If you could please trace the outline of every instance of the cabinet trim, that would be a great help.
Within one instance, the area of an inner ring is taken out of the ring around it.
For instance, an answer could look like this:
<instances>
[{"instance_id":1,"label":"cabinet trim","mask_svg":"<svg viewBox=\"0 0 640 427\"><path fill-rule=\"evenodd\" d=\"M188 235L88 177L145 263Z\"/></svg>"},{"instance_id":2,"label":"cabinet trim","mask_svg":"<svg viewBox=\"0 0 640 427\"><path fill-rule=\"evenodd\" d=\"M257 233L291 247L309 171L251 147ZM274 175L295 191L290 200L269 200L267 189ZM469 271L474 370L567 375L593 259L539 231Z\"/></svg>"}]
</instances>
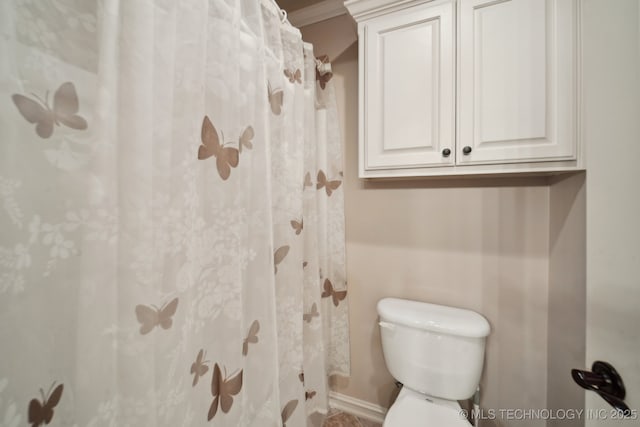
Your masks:
<instances>
[{"instance_id":1,"label":"cabinet trim","mask_svg":"<svg viewBox=\"0 0 640 427\"><path fill-rule=\"evenodd\" d=\"M411 7L427 3L435 3L433 4L444 3L440 0L379 0L347 0L344 4L352 17L359 23L383 15Z\"/></svg>"}]
</instances>

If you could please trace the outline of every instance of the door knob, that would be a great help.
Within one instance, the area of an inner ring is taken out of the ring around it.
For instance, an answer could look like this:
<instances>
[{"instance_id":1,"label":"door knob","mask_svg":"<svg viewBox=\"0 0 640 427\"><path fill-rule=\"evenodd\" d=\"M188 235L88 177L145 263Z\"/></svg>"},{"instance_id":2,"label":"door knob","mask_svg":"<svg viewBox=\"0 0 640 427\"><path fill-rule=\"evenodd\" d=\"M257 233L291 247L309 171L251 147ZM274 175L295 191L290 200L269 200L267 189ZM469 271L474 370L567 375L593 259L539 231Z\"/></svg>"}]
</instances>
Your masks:
<instances>
[{"instance_id":1,"label":"door knob","mask_svg":"<svg viewBox=\"0 0 640 427\"><path fill-rule=\"evenodd\" d=\"M622 413L626 415L630 414L630 410L624 401L626 392L622 378L611 364L601 361L595 361L592 366L592 371L587 371L575 369L570 370L572 377L577 384L583 388L597 393L609 404Z\"/></svg>"},{"instance_id":2,"label":"door knob","mask_svg":"<svg viewBox=\"0 0 640 427\"><path fill-rule=\"evenodd\" d=\"M465 146L462 151L464 155L469 155L467 154L471 153L472 149L470 146Z\"/></svg>"},{"instance_id":3,"label":"door knob","mask_svg":"<svg viewBox=\"0 0 640 427\"><path fill-rule=\"evenodd\" d=\"M443 157L447 157L451 154L451 150L448 148L446 148L442 150L442 155Z\"/></svg>"}]
</instances>

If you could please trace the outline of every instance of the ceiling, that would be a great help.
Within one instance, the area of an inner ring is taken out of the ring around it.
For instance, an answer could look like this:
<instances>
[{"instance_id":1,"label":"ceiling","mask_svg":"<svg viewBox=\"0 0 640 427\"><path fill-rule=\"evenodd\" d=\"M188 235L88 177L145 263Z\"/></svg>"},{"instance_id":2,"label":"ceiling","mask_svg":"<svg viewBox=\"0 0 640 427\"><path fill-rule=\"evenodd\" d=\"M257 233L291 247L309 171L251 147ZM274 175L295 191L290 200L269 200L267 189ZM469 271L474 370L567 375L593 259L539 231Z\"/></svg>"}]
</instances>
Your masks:
<instances>
[{"instance_id":1,"label":"ceiling","mask_svg":"<svg viewBox=\"0 0 640 427\"><path fill-rule=\"evenodd\" d=\"M286 10L287 12L291 12L315 4L319 3L324 0L275 0L281 8Z\"/></svg>"}]
</instances>

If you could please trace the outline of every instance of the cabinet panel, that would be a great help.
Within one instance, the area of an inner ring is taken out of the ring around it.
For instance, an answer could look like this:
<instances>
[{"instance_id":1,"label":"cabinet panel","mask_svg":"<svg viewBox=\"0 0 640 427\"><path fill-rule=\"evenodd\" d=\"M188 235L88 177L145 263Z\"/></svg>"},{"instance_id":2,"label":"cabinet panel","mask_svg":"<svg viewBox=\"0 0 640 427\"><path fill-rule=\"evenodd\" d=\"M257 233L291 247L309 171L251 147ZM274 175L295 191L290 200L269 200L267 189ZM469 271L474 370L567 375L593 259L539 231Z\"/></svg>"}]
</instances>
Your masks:
<instances>
[{"instance_id":1,"label":"cabinet panel","mask_svg":"<svg viewBox=\"0 0 640 427\"><path fill-rule=\"evenodd\" d=\"M382 90L383 147L385 151L407 148L434 147L434 136L437 136L437 96L439 48L438 44L439 20L428 20L402 28L392 28L379 32L382 72L380 85Z\"/></svg>"},{"instance_id":2,"label":"cabinet panel","mask_svg":"<svg viewBox=\"0 0 640 427\"><path fill-rule=\"evenodd\" d=\"M361 76L364 76L361 115L361 152L364 156L364 171L370 170L451 165L454 161L454 116L455 112L454 95L455 76L454 59L454 5L450 2L440 2L435 5L428 4L402 10L373 19L363 26L365 45L361 63ZM453 153L449 156L442 156L443 148L449 148Z\"/></svg>"},{"instance_id":3,"label":"cabinet panel","mask_svg":"<svg viewBox=\"0 0 640 427\"><path fill-rule=\"evenodd\" d=\"M470 164L573 160L576 156L576 130L575 105L576 101L575 62L576 26L574 21L576 2L571 0L462 0L460 4L458 123L457 164ZM464 147L471 147L471 152L463 154Z\"/></svg>"}]
</instances>

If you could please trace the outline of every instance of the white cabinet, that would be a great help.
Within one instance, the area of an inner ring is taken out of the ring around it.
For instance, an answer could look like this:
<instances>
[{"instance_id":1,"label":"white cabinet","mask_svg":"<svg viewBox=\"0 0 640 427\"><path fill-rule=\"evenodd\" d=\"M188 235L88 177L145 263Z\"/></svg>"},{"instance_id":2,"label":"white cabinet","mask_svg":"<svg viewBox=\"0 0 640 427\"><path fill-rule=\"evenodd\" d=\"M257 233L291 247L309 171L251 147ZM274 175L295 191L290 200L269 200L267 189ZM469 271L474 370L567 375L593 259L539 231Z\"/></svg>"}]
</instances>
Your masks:
<instances>
[{"instance_id":1,"label":"white cabinet","mask_svg":"<svg viewBox=\"0 0 640 427\"><path fill-rule=\"evenodd\" d=\"M570 0L510 0L506 1L484 0L462 0L459 5L459 50L458 159L459 164L469 164L499 162L550 161L576 159L576 95L575 2ZM461 152L465 145L473 149L467 156Z\"/></svg>"},{"instance_id":2,"label":"white cabinet","mask_svg":"<svg viewBox=\"0 0 640 427\"><path fill-rule=\"evenodd\" d=\"M351 0L344 3L358 23L359 43L359 168L361 177L388 177L509 173L520 172L552 172L581 169L582 161L578 141L578 0L403 0Z\"/></svg>"},{"instance_id":3,"label":"white cabinet","mask_svg":"<svg viewBox=\"0 0 640 427\"><path fill-rule=\"evenodd\" d=\"M454 165L453 149L455 141L455 42L454 3L448 2L433 6L409 9L371 19L364 28L364 54L360 64L362 102L361 131L366 141L366 149L362 152L367 170L380 170L411 167L417 168L438 165ZM443 157L441 153L443 149L450 149L451 155Z\"/></svg>"}]
</instances>

